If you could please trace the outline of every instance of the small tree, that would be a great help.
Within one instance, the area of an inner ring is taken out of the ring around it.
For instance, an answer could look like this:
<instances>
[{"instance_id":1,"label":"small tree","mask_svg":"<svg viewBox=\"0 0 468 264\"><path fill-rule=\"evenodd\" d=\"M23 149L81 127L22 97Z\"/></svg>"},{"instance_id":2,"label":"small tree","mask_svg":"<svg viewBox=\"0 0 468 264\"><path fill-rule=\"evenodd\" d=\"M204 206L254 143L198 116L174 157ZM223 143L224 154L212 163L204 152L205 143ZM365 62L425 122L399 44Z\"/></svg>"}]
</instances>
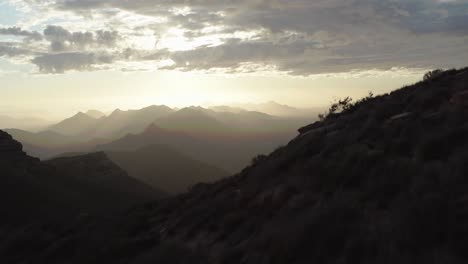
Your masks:
<instances>
[{"instance_id":1,"label":"small tree","mask_svg":"<svg viewBox=\"0 0 468 264\"><path fill-rule=\"evenodd\" d=\"M439 69L435 69L437 70L433 70L428 72L424 74L423 80L425 81L430 80L438 76L442 73L443 73L443 70Z\"/></svg>"},{"instance_id":2,"label":"small tree","mask_svg":"<svg viewBox=\"0 0 468 264\"><path fill-rule=\"evenodd\" d=\"M266 160L267 156L263 154L259 154L261 155L258 155L252 159L251 164L254 165L255 165L264 160Z\"/></svg>"},{"instance_id":3,"label":"small tree","mask_svg":"<svg viewBox=\"0 0 468 264\"><path fill-rule=\"evenodd\" d=\"M352 98L348 97L344 98L345 99L340 99L334 103L330 106L328 112L324 114L319 114L318 117L320 121L322 121L328 118L328 117L338 113L350 110L354 107L368 100L372 99L374 95L373 94L372 92L368 92L370 93L365 97L361 99L354 103L352 103Z\"/></svg>"}]
</instances>

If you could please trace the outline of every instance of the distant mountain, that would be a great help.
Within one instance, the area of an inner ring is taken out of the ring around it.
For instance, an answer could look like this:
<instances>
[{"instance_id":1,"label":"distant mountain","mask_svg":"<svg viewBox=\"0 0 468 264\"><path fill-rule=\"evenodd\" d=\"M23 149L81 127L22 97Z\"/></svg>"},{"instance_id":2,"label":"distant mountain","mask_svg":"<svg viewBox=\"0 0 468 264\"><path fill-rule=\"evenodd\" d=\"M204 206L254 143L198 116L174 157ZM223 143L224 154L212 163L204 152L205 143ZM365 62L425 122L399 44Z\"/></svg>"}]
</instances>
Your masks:
<instances>
[{"instance_id":1,"label":"distant mountain","mask_svg":"<svg viewBox=\"0 0 468 264\"><path fill-rule=\"evenodd\" d=\"M57 124L50 126L47 130L55 132L65 135L72 136L77 136L86 132L95 127L100 120L84 113L80 112L75 115L62 121Z\"/></svg>"},{"instance_id":2,"label":"distant mountain","mask_svg":"<svg viewBox=\"0 0 468 264\"><path fill-rule=\"evenodd\" d=\"M270 102L254 104L256 103L243 103L233 104L232 107L237 108L245 109L251 111L256 111L265 113L276 116L289 117L311 117L311 118L315 117L326 109L318 108L309 108L311 109L303 108L297 108L286 105L280 104L273 101L268 101Z\"/></svg>"},{"instance_id":3,"label":"distant mountain","mask_svg":"<svg viewBox=\"0 0 468 264\"><path fill-rule=\"evenodd\" d=\"M155 199L162 196L154 190L155 189L130 176L110 159L104 152L99 152L79 156L58 158L46 161L43 163L52 166L57 174L66 179L75 190L75 194L86 197L90 204L101 203L108 207L116 206L119 208L124 208L129 206L138 202Z\"/></svg>"},{"instance_id":4,"label":"distant mountain","mask_svg":"<svg viewBox=\"0 0 468 264\"><path fill-rule=\"evenodd\" d=\"M106 116L103 112L96 110L88 110L85 114L94 118L98 119Z\"/></svg>"},{"instance_id":5,"label":"distant mountain","mask_svg":"<svg viewBox=\"0 0 468 264\"><path fill-rule=\"evenodd\" d=\"M157 119L154 123L160 127L175 131L181 131L190 134L199 134L223 136L235 136L240 137L245 136L249 137L257 133L287 133L290 137L296 134L295 127L304 125L317 118L316 117L298 118L287 118L272 116L261 112L253 111L241 111L237 112L221 111L217 111L200 107L188 107L179 110L163 118Z\"/></svg>"},{"instance_id":6,"label":"distant mountain","mask_svg":"<svg viewBox=\"0 0 468 264\"><path fill-rule=\"evenodd\" d=\"M64 135L57 132L51 131L44 131L35 133L17 129L5 129L4 131L10 134L17 140L21 142L24 142L28 144L39 146L43 146L54 147L75 144L80 142L78 138L76 137Z\"/></svg>"},{"instance_id":7,"label":"distant mountain","mask_svg":"<svg viewBox=\"0 0 468 264\"><path fill-rule=\"evenodd\" d=\"M18 224L24 222L38 223L46 219L54 219L72 217L85 213L100 214L123 210L135 204L155 199L160 196L150 187L129 176L102 153L96 153L78 157L57 159L46 162L42 162L25 154L22 150L22 145L5 132L0 131L0 205L5 214L0 221L0 228L7 224Z\"/></svg>"},{"instance_id":8,"label":"distant mountain","mask_svg":"<svg viewBox=\"0 0 468 264\"><path fill-rule=\"evenodd\" d=\"M35 133L16 129L5 129L4 131L12 135L14 139L22 143L24 151L29 155L43 159L47 159L64 152L79 152L92 150L96 145L108 142L112 140L102 139L96 139L89 141L84 141L87 137L71 136L63 135L59 133L47 130L45 131Z\"/></svg>"},{"instance_id":9,"label":"distant mountain","mask_svg":"<svg viewBox=\"0 0 468 264\"><path fill-rule=\"evenodd\" d=\"M109 143L97 146L96 150L103 151L134 151L149 145L165 145L191 158L213 166L221 168L231 173L235 173L247 165L253 157L259 154L268 152L286 142L289 134L240 134L236 133L214 136L214 134L209 134L189 133L165 129L153 124L146 129L143 133L135 134L130 134L124 137Z\"/></svg>"},{"instance_id":10,"label":"distant mountain","mask_svg":"<svg viewBox=\"0 0 468 264\"><path fill-rule=\"evenodd\" d=\"M157 118L173 113L172 109L165 106L151 106L138 110L131 110L127 111L115 110L111 115L99 117L102 113L95 110L91 110L86 113L79 112L75 115L49 127L45 130L35 133L17 129L6 129L14 138L24 144L24 147L27 152L42 159L46 159L64 152L88 152L96 147L96 145L106 143L124 136L129 133L140 133Z\"/></svg>"},{"instance_id":11,"label":"distant mountain","mask_svg":"<svg viewBox=\"0 0 468 264\"><path fill-rule=\"evenodd\" d=\"M248 111L248 110L238 107L223 105L219 105L215 106L211 106L207 108L209 109L218 112L223 112L238 113L246 111Z\"/></svg>"},{"instance_id":12,"label":"distant mountain","mask_svg":"<svg viewBox=\"0 0 468 264\"><path fill-rule=\"evenodd\" d=\"M66 135L75 136L79 136L84 139L89 140L96 138L117 138L123 136L128 133L136 133L142 131L151 123L158 118L165 116L173 112L173 110L166 106L151 106L137 110L132 110L124 111L117 109L107 116L103 113L96 110L90 110L85 113L80 112L74 116L66 119L48 128L48 130L54 131Z\"/></svg>"},{"instance_id":13,"label":"distant mountain","mask_svg":"<svg viewBox=\"0 0 468 264\"><path fill-rule=\"evenodd\" d=\"M259 153L267 152L284 143L289 138L297 134L295 128L305 125L316 117L301 118L277 117L254 111L242 111L237 113L227 112L220 112L200 107L188 107L175 111L165 106L151 106L138 110L132 110L126 111L116 110L108 116L97 119L83 113L79 113L39 133L33 133L17 130L8 130L15 138L23 143L26 151L31 154L42 159L47 159L65 152L92 152L96 145L119 140L121 138L127 139L126 135L130 134L139 135L152 123L165 130L163 138L151 137L151 144L167 144L179 151L191 157L214 166L220 167L232 173L247 165L251 158ZM142 142L123 150L136 150L147 143L143 140ZM199 148L208 148L207 153L199 154Z\"/></svg>"},{"instance_id":14,"label":"distant mountain","mask_svg":"<svg viewBox=\"0 0 468 264\"><path fill-rule=\"evenodd\" d=\"M193 263L201 264L242 263L249 264L272 263L468 263L466 248L468 237L468 176L468 69L441 71L423 81L382 96L370 97L330 113L322 120L300 128L300 134L283 147L269 154L256 157L250 165L234 176L209 184L199 184L191 188L189 192L170 198L136 207L122 215L102 222L82 223L58 232L55 225L41 227L42 233L37 234L23 228L16 236L2 230L1 256L11 263ZM6 146L10 151L8 165L19 158L14 146ZM12 203L17 197L14 191L5 199Z\"/></svg>"},{"instance_id":15,"label":"distant mountain","mask_svg":"<svg viewBox=\"0 0 468 264\"><path fill-rule=\"evenodd\" d=\"M179 110L169 115L155 120L154 123L160 127L176 131L181 131L189 133L196 133L213 134L226 133L232 130L230 127L226 126L220 122L215 118L208 113L209 110L205 109L201 107L187 107Z\"/></svg>"},{"instance_id":16,"label":"distant mountain","mask_svg":"<svg viewBox=\"0 0 468 264\"><path fill-rule=\"evenodd\" d=\"M121 152L107 151L106 153L109 158L119 166L129 173L129 175L168 194L175 194L187 191L189 187L201 182L209 183L222 178L228 176L228 173L213 166L200 162L189 157L164 145L150 145L134 151Z\"/></svg>"},{"instance_id":17,"label":"distant mountain","mask_svg":"<svg viewBox=\"0 0 468 264\"><path fill-rule=\"evenodd\" d=\"M0 115L0 129L12 129L12 128L25 130L32 131L37 131L41 130L45 128L53 122L45 120L39 118L31 117L15 118L8 116L4 115Z\"/></svg>"},{"instance_id":18,"label":"distant mountain","mask_svg":"<svg viewBox=\"0 0 468 264\"><path fill-rule=\"evenodd\" d=\"M166 106L158 106L154 105L137 110L133 110L123 111L119 109L115 110L108 116L101 119L92 130L90 128L86 134L88 138L97 137L118 138L129 133L137 133L141 132L149 125L157 119L168 115L174 111Z\"/></svg>"}]
</instances>

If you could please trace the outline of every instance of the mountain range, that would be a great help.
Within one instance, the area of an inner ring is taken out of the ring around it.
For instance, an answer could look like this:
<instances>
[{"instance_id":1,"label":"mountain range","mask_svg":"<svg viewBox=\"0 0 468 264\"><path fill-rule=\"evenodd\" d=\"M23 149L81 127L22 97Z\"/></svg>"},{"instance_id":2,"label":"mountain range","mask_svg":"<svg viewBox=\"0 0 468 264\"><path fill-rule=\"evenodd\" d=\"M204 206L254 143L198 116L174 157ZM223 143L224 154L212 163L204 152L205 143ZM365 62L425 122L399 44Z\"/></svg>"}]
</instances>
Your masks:
<instances>
[{"instance_id":1,"label":"mountain range","mask_svg":"<svg viewBox=\"0 0 468 264\"><path fill-rule=\"evenodd\" d=\"M315 108L298 108L278 103L273 101L261 103L236 103L232 104L226 108L225 106L221 106L221 108L226 110L236 112L240 110L254 111L266 113L274 116L287 117L299 117L316 116L325 110L319 107ZM214 108L220 108L218 106Z\"/></svg>"},{"instance_id":2,"label":"mountain range","mask_svg":"<svg viewBox=\"0 0 468 264\"><path fill-rule=\"evenodd\" d=\"M347 101L332 107L323 119L299 129L299 134L286 145L267 155L260 155L253 159L251 164L233 176L210 183L197 184L187 192L177 196L136 206L125 213L108 219L80 220L73 224L66 222L66 231L58 224L36 232L2 231L0 254L4 263L226 263L444 263L466 263L468 259L466 252L468 239L468 201L466 194L468 187L468 86L468 68L459 70L449 70L415 84L381 96L367 97L355 103ZM40 163L22 154L17 143L3 133L2 154L9 158L2 168L34 176L34 169L18 170L16 164ZM37 195L30 193L21 203L27 204L36 202ZM12 191L1 200L10 202L20 196ZM75 172L74 164L64 164Z\"/></svg>"},{"instance_id":3,"label":"mountain range","mask_svg":"<svg viewBox=\"0 0 468 264\"><path fill-rule=\"evenodd\" d=\"M283 134L275 133L271 134L249 135L245 136L241 134L222 135L218 135L202 133L203 134L193 133L189 134L185 132L170 130L151 124L144 132L137 134L131 134L106 144L97 145L95 151L134 151L148 145L165 145L191 158L210 165L218 167L229 172L234 173L238 171L250 163L251 159L255 156L262 153L268 153L281 144L286 142L288 137L287 133Z\"/></svg>"},{"instance_id":4,"label":"mountain range","mask_svg":"<svg viewBox=\"0 0 468 264\"><path fill-rule=\"evenodd\" d=\"M174 149L194 159L212 166L234 173L246 166L255 155L268 152L287 141L287 139L297 134L296 128L316 119L314 116L303 118L278 117L254 111L242 111L237 113L212 110L200 107L190 107L174 110L166 106L152 106L141 109L124 111L117 109L107 116L97 111L81 112L54 125L43 131L35 133L16 129L10 129L4 130L22 143L26 152L31 155L44 159L49 159L63 153L78 152L92 152L96 150L103 149L105 145L116 145L130 137L139 135L143 138L147 137L148 128L153 125L166 130L165 135L161 138L157 139L153 136L152 144L169 145ZM127 147L119 150L135 150L147 143ZM177 142L168 138L180 138L182 134L184 138ZM200 156L199 149L207 149Z\"/></svg>"}]
</instances>

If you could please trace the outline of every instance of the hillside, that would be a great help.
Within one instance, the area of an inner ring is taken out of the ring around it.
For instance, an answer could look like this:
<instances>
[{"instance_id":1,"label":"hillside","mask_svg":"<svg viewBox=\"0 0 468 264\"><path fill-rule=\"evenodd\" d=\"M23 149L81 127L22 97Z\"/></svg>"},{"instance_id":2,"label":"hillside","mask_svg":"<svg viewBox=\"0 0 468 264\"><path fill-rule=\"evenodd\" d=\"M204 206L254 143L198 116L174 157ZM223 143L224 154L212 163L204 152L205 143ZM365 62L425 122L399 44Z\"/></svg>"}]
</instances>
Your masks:
<instances>
[{"instance_id":1,"label":"hillside","mask_svg":"<svg viewBox=\"0 0 468 264\"><path fill-rule=\"evenodd\" d=\"M97 146L95 150L102 151L133 151L149 145L166 145L192 159L202 162L211 166L218 167L228 172L235 173L239 171L249 163L252 158L260 153L268 153L281 144L287 141L287 134L274 134L242 135L236 134L219 136L199 134L191 134L184 132L171 130L162 128L152 123L144 132L136 134L129 134L115 141Z\"/></svg>"},{"instance_id":2,"label":"hillside","mask_svg":"<svg viewBox=\"0 0 468 264\"><path fill-rule=\"evenodd\" d=\"M468 74L468 69L447 71L417 84L387 94L347 105L342 113L331 113L323 120L300 129L300 135L267 156L258 156L251 165L232 177L210 184L199 184L186 193L176 197L138 207L112 222L100 223L37 242L47 253L35 254L14 254L17 264L32 260L36 263L222 263L447 263L468 263L467 247L468 237L468 201L466 194L468 187ZM9 241L8 254L17 250L14 239ZM96 231L105 232L105 238L96 239ZM57 245L56 240L65 241Z\"/></svg>"},{"instance_id":3,"label":"hillside","mask_svg":"<svg viewBox=\"0 0 468 264\"><path fill-rule=\"evenodd\" d=\"M90 141L85 141L86 139L79 136L71 136L63 135L59 133L47 130L35 133L17 129L5 129L4 131L11 135L16 140L22 143L23 149L28 155L42 159L49 159L59 154L66 152L85 152L93 149L96 145L106 143L112 140L100 138L96 138Z\"/></svg>"},{"instance_id":4,"label":"hillside","mask_svg":"<svg viewBox=\"0 0 468 264\"><path fill-rule=\"evenodd\" d=\"M286 146L265 157L259 157L254 164L235 176L211 185L199 185L190 192L157 207L147 216L151 225L149 229L161 234L162 240L175 241L193 250L200 250L214 263L426 263L431 260L437 263L465 263L468 259L465 249L468 238L466 222L468 204L466 198L468 168L466 164L468 155L468 69L448 71L432 79L396 91L391 94L368 99L301 130L301 134Z\"/></svg>"},{"instance_id":5,"label":"hillside","mask_svg":"<svg viewBox=\"0 0 468 264\"><path fill-rule=\"evenodd\" d=\"M86 114L81 112L80 112L75 115L60 122L49 127L48 130L64 135L73 136L77 136L83 134L89 130L94 128L99 121L99 119Z\"/></svg>"},{"instance_id":6,"label":"hillside","mask_svg":"<svg viewBox=\"0 0 468 264\"><path fill-rule=\"evenodd\" d=\"M46 162L42 162L25 154L22 150L22 145L5 132L0 131L0 205L5 214L0 221L0 229L6 224L18 224L22 222L39 222L43 219L65 218L84 213L103 214L119 211L134 205L155 199L159 196L152 188L130 177L122 170L113 163L102 153L98 153L70 158L58 159Z\"/></svg>"},{"instance_id":7,"label":"hillside","mask_svg":"<svg viewBox=\"0 0 468 264\"><path fill-rule=\"evenodd\" d=\"M38 146L51 148L63 146L76 144L81 142L78 137L68 136L55 132L51 131L31 132L18 129L5 129L4 131L8 133L14 137L14 139L19 141L25 144L29 144L34 146Z\"/></svg>"},{"instance_id":8,"label":"hillside","mask_svg":"<svg viewBox=\"0 0 468 264\"><path fill-rule=\"evenodd\" d=\"M106 156L113 162L128 173L132 177L150 186L164 194L173 195L188 191L189 188L198 183L210 183L230 175L229 173L214 166L201 162L181 153L166 145L148 145L132 150L130 148L126 150L105 150ZM62 153L57 157L73 157L85 155L83 153L77 152L75 153L72 152L68 153Z\"/></svg>"},{"instance_id":9,"label":"hillside","mask_svg":"<svg viewBox=\"0 0 468 264\"><path fill-rule=\"evenodd\" d=\"M176 194L186 192L188 188L198 183L203 182L208 183L228 176L228 173L216 167L200 162L189 157L164 145L151 145L134 151L122 152L110 151L106 152L107 156L120 167L129 173L129 175L157 189L169 194Z\"/></svg>"}]
</instances>

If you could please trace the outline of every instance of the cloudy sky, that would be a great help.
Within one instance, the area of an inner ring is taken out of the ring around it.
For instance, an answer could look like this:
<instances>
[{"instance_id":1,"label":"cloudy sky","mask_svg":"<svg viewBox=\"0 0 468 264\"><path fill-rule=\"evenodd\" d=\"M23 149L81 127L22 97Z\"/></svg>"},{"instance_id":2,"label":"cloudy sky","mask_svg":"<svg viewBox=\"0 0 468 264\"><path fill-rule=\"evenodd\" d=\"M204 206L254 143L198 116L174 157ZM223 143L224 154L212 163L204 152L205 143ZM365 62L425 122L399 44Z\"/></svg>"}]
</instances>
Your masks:
<instances>
[{"instance_id":1,"label":"cloudy sky","mask_svg":"<svg viewBox=\"0 0 468 264\"><path fill-rule=\"evenodd\" d=\"M152 104L183 105L248 101L255 102L273 100L302 107L327 105L333 98L348 95L359 97L370 91L381 93L418 80L424 71L435 68L448 68L468 66L468 0L26 0L0 0L0 113L31 114L65 114L85 108L134 108Z\"/></svg>"}]
</instances>

